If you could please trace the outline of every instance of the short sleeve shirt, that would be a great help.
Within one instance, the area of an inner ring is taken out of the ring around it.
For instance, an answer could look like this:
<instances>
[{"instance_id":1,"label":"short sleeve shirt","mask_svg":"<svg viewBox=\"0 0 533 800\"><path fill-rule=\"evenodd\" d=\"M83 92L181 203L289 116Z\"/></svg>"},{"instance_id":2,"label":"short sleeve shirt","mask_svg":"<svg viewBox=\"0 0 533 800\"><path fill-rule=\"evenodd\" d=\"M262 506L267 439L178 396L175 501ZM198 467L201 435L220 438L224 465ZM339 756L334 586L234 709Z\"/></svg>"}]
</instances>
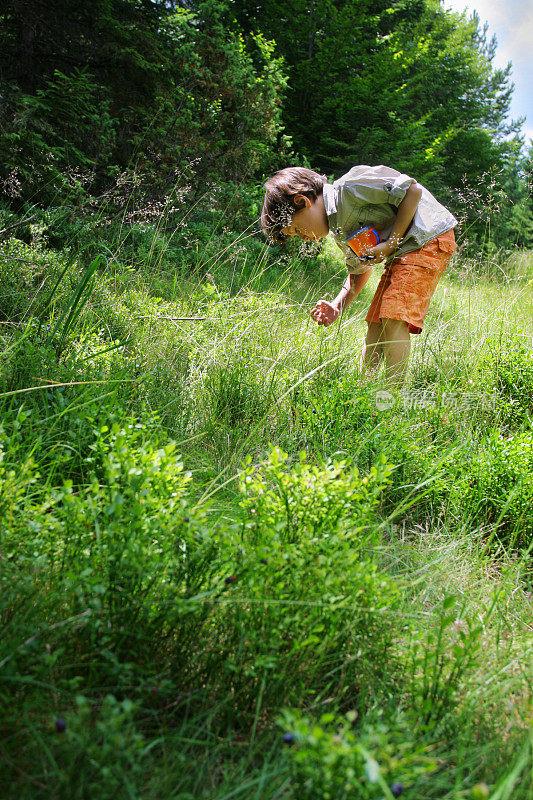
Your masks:
<instances>
[{"instance_id":1,"label":"short sleeve shirt","mask_svg":"<svg viewBox=\"0 0 533 800\"><path fill-rule=\"evenodd\" d=\"M382 241L388 238L396 218L397 210L407 191L415 179L392 168L382 165L376 166L358 165L333 183L324 183L323 196L330 232L344 254L348 272L358 274L371 269L370 265L361 262L346 243L345 239L361 228L368 225L378 227ZM431 240L456 226L459 221L422 185L422 195L413 219L402 240L400 245L387 261L421 248Z\"/></svg>"}]
</instances>

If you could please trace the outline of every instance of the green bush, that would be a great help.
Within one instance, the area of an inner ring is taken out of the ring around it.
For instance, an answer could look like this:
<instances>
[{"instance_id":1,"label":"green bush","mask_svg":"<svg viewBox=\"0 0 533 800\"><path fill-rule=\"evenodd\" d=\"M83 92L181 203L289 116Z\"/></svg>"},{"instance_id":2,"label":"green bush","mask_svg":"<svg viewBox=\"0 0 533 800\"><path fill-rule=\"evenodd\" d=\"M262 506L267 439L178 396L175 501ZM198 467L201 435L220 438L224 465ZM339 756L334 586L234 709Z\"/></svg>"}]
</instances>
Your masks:
<instances>
[{"instance_id":1,"label":"green bush","mask_svg":"<svg viewBox=\"0 0 533 800\"><path fill-rule=\"evenodd\" d=\"M46 252L42 242L35 242L31 245L26 244L18 239L13 238L0 244L0 317L11 323L18 323L28 316L29 309L36 315L43 302L46 294L45 287L52 283L57 266L57 258L52 254Z\"/></svg>"},{"instance_id":2,"label":"green bush","mask_svg":"<svg viewBox=\"0 0 533 800\"><path fill-rule=\"evenodd\" d=\"M267 460L257 469L249 461L240 478L243 520L223 603L216 621L216 637L211 649L219 667L220 687L230 685L234 704L252 714L259 694L264 705L277 708L281 702L300 705L310 696L334 696L341 702L361 702L370 684L379 684L382 666L394 673L394 659L389 651L394 628L390 614L398 595L396 588L377 566L375 548L380 538L375 513L381 492L388 481L391 469L382 461L363 477L342 460L317 466L308 463L304 454L290 467L287 455L273 447Z\"/></svg>"},{"instance_id":3,"label":"green bush","mask_svg":"<svg viewBox=\"0 0 533 800\"><path fill-rule=\"evenodd\" d=\"M369 449L373 431L379 421L375 403L375 390L365 386L358 386L354 376L342 376L337 364L332 364L330 371L306 385L304 389L295 391L291 399L292 435L303 447L312 447L323 454L343 450L356 456L358 463L369 468L373 462L375 451Z\"/></svg>"},{"instance_id":4,"label":"green bush","mask_svg":"<svg viewBox=\"0 0 533 800\"><path fill-rule=\"evenodd\" d=\"M422 515L428 510L428 502L423 490L415 487L426 480L431 470L434 459L433 448L421 445L417 429L412 418L401 416L396 405L389 410L379 410L376 405L376 389L369 386L358 386L354 375L338 379L320 380L312 388L298 394L292 402L291 411L293 426L293 436L300 442L304 442L319 452L347 452L361 470L368 470L382 456L391 467L391 474L381 498L380 509L385 514L389 514L406 501L410 503L411 513Z\"/></svg>"},{"instance_id":5,"label":"green bush","mask_svg":"<svg viewBox=\"0 0 533 800\"><path fill-rule=\"evenodd\" d=\"M504 437L498 429L493 429L488 436L474 437L466 435L462 443L455 442L452 447L447 446L441 435L435 434L434 441L423 447L413 430L400 425L394 431L376 431L371 444L378 452L382 452L394 469L390 487L385 494L382 509L385 513L397 514L402 507L413 520L423 524L429 519L447 520L452 525L459 524L474 528L493 527L499 540L507 546L518 549L531 544L533 533L533 434L526 432Z\"/></svg>"},{"instance_id":6,"label":"green bush","mask_svg":"<svg viewBox=\"0 0 533 800\"><path fill-rule=\"evenodd\" d=\"M190 477L176 455L173 442L160 447L147 440L146 429L140 422L123 427L115 424L109 432L105 425L85 456L94 469L91 486L75 493L71 480L58 489L39 490L39 475L28 461L24 480L13 470L7 471L2 505L4 526L1 546L9 564L16 563L22 571L30 571L39 563L38 574L49 582L50 604L64 604L66 615L86 614L71 653L93 654L86 663L89 672L94 668L90 659L95 658L101 674L110 669L115 683L130 673L129 659L132 648L140 665L155 664L158 655L176 667L188 661L188 649L197 636L208 610L202 598L212 593L221 580L215 558L217 550L203 513L191 509L186 495ZM46 585L36 581L36 587L46 591ZM62 650L69 650L68 643L61 643Z\"/></svg>"},{"instance_id":7,"label":"green bush","mask_svg":"<svg viewBox=\"0 0 533 800\"><path fill-rule=\"evenodd\" d=\"M127 654L132 646L147 654L164 641L172 640L172 661L176 664L187 658L188 649L203 622L206 605L195 597L211 590L216 583L215 546L203 514L192 510L187 497L187 488L191 477L177 457L173 442L159 447L147 438L145 426L133 422L125 428L115 424L108 433L104 425L101 437L92 448L102 461L102 475L81 498L74 496L67 485L61 493L61 501L67 512L64 516L64 535L70 551L63 579L66 590L73 586L83 597L81 604L94 600L104 619L112 621L106 637L117 657Z\"/></svg>"},{"instance_id":8,"label":"green bush","mask_svg":"<svg viewBox=\"0 0 533 800\"><path fill-rule=\"evenodd\" d=\"M107 420L118 409L102 408L102 400L111 396L117 398L124 393L120 379L128 376L127 369L131 366L124 359L124 350L120 342L106 341L104 329L70 336L60 357L57 352L50 325L42 325L34 318L23 327L12 329L0 339L0 391L8 395L2 399L2 411L6 436L9 440L9 456L15 465L17 459L36 451L40 470L53 482L58 473L62 479L71 479L76 486L89 480L87 449L94 443L98 425L95 419L100 415Z\"/></svg>"},{"instance_id":9,"label":"green bush","mask_svg":"<svg viewBox=\"0 0 533 800\"><path fill-rule=\"evenodd\" d=\"M450 504L462 518L477 526L494 524L498 538L507 545L527 547L533 539L533 433L527 432L505 437L498 431L494 431L480 442L477 452L467 461L447 464L450 477L445 484Z\"/></svg>"},{"instance_id":10,"label":"green bush","mask_svg":"<svg viewBox=\"0 0 533 800\"><path fill-rule=\"evenodd\" d=\"M246 427L266 414L271 403L272 399L244 359L212 365L205 379L204 392L205 404L204 411L207 422L225 428Z\"/></svg>"},{"instance_id":11,"label":"green bush","mask_svg":"<svg viewBox=\"0 0 533 800\"><path fill-rule=\"evenodd\" d=\"M514 336L509 342L509 347L502 352L492 355L493 366L496 373L496 385L500 394L499 407L505 423L505 430L518 430L522 425L527 425L527 421L533 422L533 354L530 343L525 337L521 338Z\"/></svg>"},{"instance_id":12,"label":"green bush","mask_svg":"<svg viewBox=\"0 0 533 800\"><path fill-rule=\"evenodd\" d=\"M288 745L287 753L290 769L293 796L305 800L342 800L352 798L363 800L394 798L414 784L437 769L437 761L431 752L431 745L416 741L408 721L397 713L386 721L364 722L358 730L353 727L357 714L352 711L343 716L333 713L323 714L318 721L294 711L286 710L280 718L279 725L285 730L284 739Z\"/></svg>"},{"instance_id":13,"label":"green bush","mask_svg":"<svg viewBox=\"0 0 533 800\"><path fill-rule=\"evenodd\" d=\"M33 732L40 747L39 757L43 764L43 769L54 787L54 796L60 800L70 800L74 797L89 800L95 796L104 797L135 797L146 780L147 757L154 744L146 742L137 724L138 704L128 699L119 700L112 694L107 694L102 702L94 703L83 695L76 695L74 706L65 716L50 720L47 726Z\"/></svg>"}]
</instances>

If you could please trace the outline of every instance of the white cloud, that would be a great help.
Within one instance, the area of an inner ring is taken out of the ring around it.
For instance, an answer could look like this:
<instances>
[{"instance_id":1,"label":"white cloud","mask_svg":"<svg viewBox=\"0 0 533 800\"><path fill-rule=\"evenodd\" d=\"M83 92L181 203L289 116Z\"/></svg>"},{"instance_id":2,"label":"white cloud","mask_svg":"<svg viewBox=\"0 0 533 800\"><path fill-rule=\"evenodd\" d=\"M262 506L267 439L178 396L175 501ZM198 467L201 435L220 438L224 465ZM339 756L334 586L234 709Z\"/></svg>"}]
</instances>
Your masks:
<instances>
[{"instance_id":1,"label":"white cloud","mask_svg":"<svg viewBox=\"0 0 533 800\"><path fill-rule=\"evenodd\" d=\"M510 60L514 62L518 59L530 60L533 47L533 4L530 2L526 4L521 0L508 0L504 2L500 0L444 0L444 6L455 11L462 11L466 9L470 15L473 10L477 11L482 25L488 21L490 35L495 34L498 41L498 46L495 60L500 66Z\"/></svg>"},{"instance_id":2,"label":"white cloud","mask_svg":"<svg viewBox=\"0 0 533 800\"><path fill-rule=\"evenodd\" d=\"M505 67L508 62L512 62L512 73L511 78L515 86L511 103L510 116L514 119L526 116L526 122L523 129L528 143L533 131L531 124L533 120L533 0L482 0L443 0L444 7L459 12L466 10L469 17L475 9L479 16L481 25L488 21L488 36L496 35L497 45L494 62L495 67Z\"/></svg>"},{"instance_id":3,"label":"white cloud","mask_svg":"<svg viewBox=\"0 0 533 800\"><path fill-rule=\"evenodd\" d=\"M524 127L522 130L525 136L525 143L528 148L531 142L532 144L533 142L533 127Z\"/></svg>"}]
</instances>

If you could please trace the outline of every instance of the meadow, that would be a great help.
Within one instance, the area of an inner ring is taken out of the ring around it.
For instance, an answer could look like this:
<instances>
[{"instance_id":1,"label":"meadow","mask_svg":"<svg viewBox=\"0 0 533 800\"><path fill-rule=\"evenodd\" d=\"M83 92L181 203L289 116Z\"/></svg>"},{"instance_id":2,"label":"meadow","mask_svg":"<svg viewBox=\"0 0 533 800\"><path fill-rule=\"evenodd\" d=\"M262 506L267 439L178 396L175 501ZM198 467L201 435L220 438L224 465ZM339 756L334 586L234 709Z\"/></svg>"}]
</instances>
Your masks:
<instances>
[{"instance_id":1,"label":"meadow","mask_svg":"<svg viewBox=\"0 0 533 800\"><path fill-rule=\"evenodd\" d=\"M272 254L259 238L220 227L221 222L172 235L154 225L124 226L52 247L43 224L31 225L25 241L10 235L0 242L0 516L0 796L20 800L138 798L160 800L301 799L526 800L533 790L531 721L533 482L533 253L521 250L478 258L458 255L439 284L421 335L413 337L408 376L403 390L384 395L380 380L359 370L366 311L379 277L378 269L339 324L320 329L308 315L317 298L336 294L345 274L332 245L309 255L296 248Z\"/></svg>"}]
</instances>

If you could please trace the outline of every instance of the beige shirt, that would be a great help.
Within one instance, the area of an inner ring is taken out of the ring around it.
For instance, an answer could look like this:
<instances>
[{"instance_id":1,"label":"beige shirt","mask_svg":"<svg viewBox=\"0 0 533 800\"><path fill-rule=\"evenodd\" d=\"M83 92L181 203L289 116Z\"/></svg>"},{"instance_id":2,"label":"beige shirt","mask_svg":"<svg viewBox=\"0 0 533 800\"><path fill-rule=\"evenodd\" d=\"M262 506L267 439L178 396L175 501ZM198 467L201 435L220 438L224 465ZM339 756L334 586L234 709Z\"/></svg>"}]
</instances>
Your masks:
<instances>
[{"instance_id":1,"label":"beige shirt","mask_svg":"<svg viewBox=\"0 0 533 800\"><path fill-rule=\"evenodd\" d=\"M373 268L366 263L361 262L344 241L360 228L369 225L377 228L382 242L390 235L397 213L397 209L414 179L392 168L382 165L376 166L358 165L333 183L324 183L323 196L330 232L345 255L345 261L349 273L358 274ZM388 263L394 258L421 248L432 239L455 227L459 221L422 185L422 195L412 223L405 233L401 244L384 263Z\"/></svg>"}]
</instances>

